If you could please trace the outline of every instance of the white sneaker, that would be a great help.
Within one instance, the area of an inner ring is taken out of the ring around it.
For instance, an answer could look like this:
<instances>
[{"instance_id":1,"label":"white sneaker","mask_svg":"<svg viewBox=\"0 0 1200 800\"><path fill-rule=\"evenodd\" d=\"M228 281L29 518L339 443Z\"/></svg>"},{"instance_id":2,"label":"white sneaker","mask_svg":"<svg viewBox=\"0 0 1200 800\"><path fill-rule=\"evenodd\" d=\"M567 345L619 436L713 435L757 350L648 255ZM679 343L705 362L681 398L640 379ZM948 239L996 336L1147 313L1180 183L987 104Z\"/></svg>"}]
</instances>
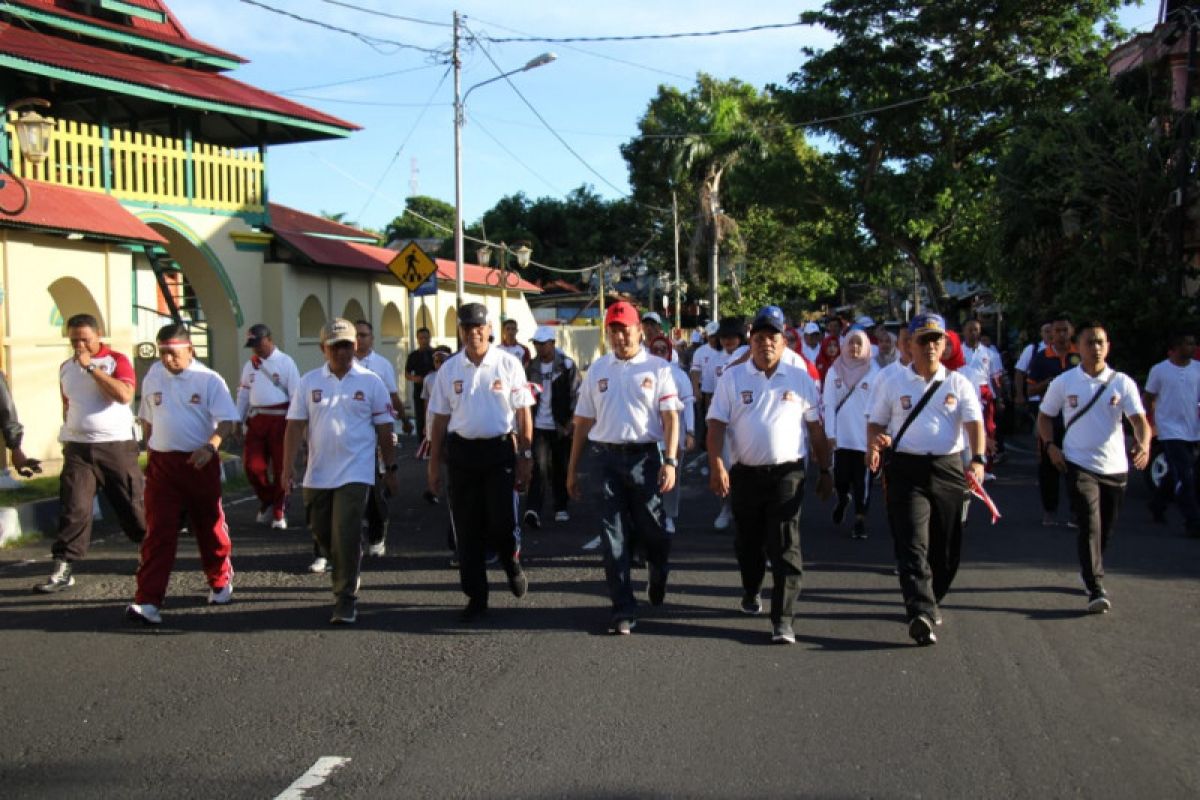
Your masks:
<instances>
[{"instance_id":1,"label":"white sneaker","mask_svg":"<svg viewBox=\"0 0 1200 800\"><path fill-rule=\"evenodd\" d=\"M257 524L266 525L271 523L273 515L273 510L269 507L259 511L256 516L255 520Z\"/></svg>"},{"instance_id":2,"label":"white sneaker","mask_svg":"<svg viewBox=\"0 0 1200 800\"><path fill-rule=\"evenodd\" d=\"M568 522L570 519L570 515L566 510L555 512L554 520L559 523Z\"/></svg>"},{"instance_id":3,"label":"white sneaker","mask_svg":"<svg viewBox=\"0 0 1200 800\"><path fill-rule=\"evenodd\" d=\"M286 518L280 518L276 519L272 519L270 526L272 529L281 530L286 530L288 526Z\"/></svg>"},{"instance_id":4,"label":"white sneaker","mask_svg":"<svg viewBox=\"0 0 1200 800\"><path fill-rule=\"evenodd\" d=\"M601 546L601 537L597 536L583 545L582 549L586 551L593 551L599 549Z\"/></svg>"},{"instance_id":5,"label":"white sneaker","mask_svg":"<svg viewBox=\"0 0 1200 800\"><path fill-rule=\"evenodd\" d=\"M320 574L329 571L329 568L327 559L323 557L317 557L311 564L308 569L309 573Z\"/></svg>"},{"instance_id":6,"label":"white sneaker","mask_svg":"<svg viewBox=\"0 0 1200 800\"><path fill-rule=\"evenodd\" d=\"M224 605L228 604L232 601L233 587L232 579L221 590L210 589L208 600L208 604L213 605Z\"/></svg>"},{"instance_id":7,"label":"white sneaker","mask_svg":"<svg viewBox=\"0 0 1200 800\"><path fill-rule=\"evenodd\" d=\"M386 546L384 542L378 542L380 543L370 544L368 548L368 555L374 557L383 557L386 553Z\"/></svg>"},{"instance_id":8,"label":"white sneaker","mask_svg":"<svg viewBox=\"0 0 1200 800\"><path fill-rule=\"evenodd\" d=\"M150 604L138 604L134 603L129 605L126 610L126 616L130 621L141 622L148 625L161 625L162 619L157 606Z\"/></svg>"},{"instance_id":9,"label":"white sneaker","mask_svg":"<svg viewBox=\"0 0 1200 800\"><path fill-rule=\"evenodd\" d=\"M664 524L664 530L668 533L672 533L672 535L676 531L674 518L666 517Z\"/></svg>"},{"instance_id":10,"label":"white sneaker","mask_svg":"<svg viewBox=\"0 0 1200 800\"><path fill-rule=\"evenodd\" d=\"M726 506L721 511L713 523L715 529L720 530L725 530L729 528L732 523L732 509Z\"/></svg>"}]
</instances>

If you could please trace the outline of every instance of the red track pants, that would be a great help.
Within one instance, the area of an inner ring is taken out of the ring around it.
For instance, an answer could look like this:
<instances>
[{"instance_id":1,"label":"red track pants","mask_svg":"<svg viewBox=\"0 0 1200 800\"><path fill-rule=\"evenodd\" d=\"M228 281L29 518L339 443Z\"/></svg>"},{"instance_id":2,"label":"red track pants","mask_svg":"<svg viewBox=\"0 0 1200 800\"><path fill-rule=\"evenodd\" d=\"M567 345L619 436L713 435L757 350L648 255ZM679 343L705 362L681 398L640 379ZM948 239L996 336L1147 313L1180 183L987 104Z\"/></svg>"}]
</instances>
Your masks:
<instances>
[{"instance_id":1,"label":"red track pants","mask_svg":"<svg viewBox=\"0 0 1200 800\"><path fill-rule=\"evenodd\" d=\"M258 414L249 418L246 425L243 449L243 464L248 479L260 503L260 510L269 507L273 509L275 519L283 519L287 500L287 488L280 485L284 459L284 437L286 426L286 417L281 415Z\"/></svg>"}]
</instances>

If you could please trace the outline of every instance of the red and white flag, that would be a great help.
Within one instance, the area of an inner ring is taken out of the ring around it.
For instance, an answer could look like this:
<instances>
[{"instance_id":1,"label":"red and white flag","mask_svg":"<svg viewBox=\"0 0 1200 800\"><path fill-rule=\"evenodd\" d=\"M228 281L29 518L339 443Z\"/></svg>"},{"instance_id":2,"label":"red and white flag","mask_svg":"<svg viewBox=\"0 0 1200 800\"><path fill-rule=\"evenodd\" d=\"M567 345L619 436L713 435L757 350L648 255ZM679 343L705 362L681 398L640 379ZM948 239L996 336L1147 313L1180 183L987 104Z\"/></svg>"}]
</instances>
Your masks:
<instances>
[{"instance_id":1,"label":"red and white flag","mask_svg":"<svg viewBox=\"0 0 1200 800\"><path fill-rule=\"evenodd\" d=\"M1002 517L996 505L983 487L977 480L971 470L966 470L966 478L969 490L972 495L982 501L991 514L993 525Z\"/></svg>"}]
</instances>

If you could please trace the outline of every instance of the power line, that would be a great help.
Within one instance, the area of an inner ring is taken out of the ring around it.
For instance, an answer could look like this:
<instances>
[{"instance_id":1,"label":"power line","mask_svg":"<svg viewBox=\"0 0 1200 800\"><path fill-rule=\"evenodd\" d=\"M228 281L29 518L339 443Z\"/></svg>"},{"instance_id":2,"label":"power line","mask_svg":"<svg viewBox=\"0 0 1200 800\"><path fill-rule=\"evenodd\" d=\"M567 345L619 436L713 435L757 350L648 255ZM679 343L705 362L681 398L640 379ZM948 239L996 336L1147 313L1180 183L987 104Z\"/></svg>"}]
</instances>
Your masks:
<instances>
[{"instance_id":1,"label":"power line","mask_svg":"<svg viewBox=\"0 0 1200 800\"><path fill-rule=\"evenodd\" d=\"M605 36L541 37L496 37L484 36L489 41L495 43L531 42L550 43L642 41L723 36L768 30L808 26L809 23L797 22L765 24L747 27L695 32L682 32L662 34L613 35Z\"/></svg>"},{"instance_id":2,"label":"power line","mask_svg":"<svg viewBox=\"0 0 1200 800\"><path fill-rule=\"evenodd\" d=\"M452 27L451 23L433 21L404 16L361 6L340 0L322 0L322 2L367 14L402 21L430 26L448 28Z\"/></svg>"},{"instance_id":3,"label":"power line","mask_svg":"<svg viewBox=\"0 0 1200 800\"><path fill-rule=\"evenodd\" d=\"M384 53L383 45L389 46L399 50L404 48L441 56L445 56L445 51L372 36L353 30L333 25L272 6L257 0L240 0L242 3L260 8L267 11L331 31L348 35L362 42L378 52Z\"/></svg>"},{"instance_id":4,"label":"power line","mask_svg":"<svg viewBox=\"0 0 1200 800\"><path fill-rule=\"evenodd\" d=\"M278 94L289 94L317 89L328 88L373 80L435 68L441 64L427 64L425 65L352 78L326 83L296 87L280 90L273 90Z\"/></svg>"},{"instance_id":5,"label":"power line","mask_svg":"<svg viewBox=\"0 0 1200 800\"><path fill-rule=\"evenodd\" d=\"M507 154L509 158L537 178L545 185L557 194L564 194L561 189L553 184L547 179L528 165L517 156L495 136L481 123L476 115L472 114L470 118L479 129L483 133Z\"/></svg>"},{"instance_id":6,"label":"power line","mask_svg":"<svg viewBox=\"0 0 1200 800\"><path fill-rule=\"evenodd\" d=\"M416 108L425 108L430 105L437 105L450 107L454 103L437 103L433 104L414 102L397 102L358 100L294 93L289 93L290 97L329 103L337 103L353 105L379 107Z\"/></svg>"}]
</instances>

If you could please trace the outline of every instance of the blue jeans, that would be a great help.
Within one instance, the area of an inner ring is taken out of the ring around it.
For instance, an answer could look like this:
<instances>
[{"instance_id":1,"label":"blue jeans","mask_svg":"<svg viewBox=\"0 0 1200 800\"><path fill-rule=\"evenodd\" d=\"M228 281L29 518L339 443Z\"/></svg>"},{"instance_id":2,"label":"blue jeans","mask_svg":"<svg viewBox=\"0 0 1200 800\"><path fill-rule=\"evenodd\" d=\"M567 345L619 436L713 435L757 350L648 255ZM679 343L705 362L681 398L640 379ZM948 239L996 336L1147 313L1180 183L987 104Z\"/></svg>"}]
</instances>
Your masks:
<instances>
[{"instance_id":1,"label":"blue jeans","mask_svg":"<svg viewBox=\"0 0 1200 800\"><path fill-rule=\"evenodd\" d=\"M617 447L594 444L592 448L600 472L601 488L601 534L606 578L612 603L613 621L635 618L637 605L632 586L630 564L632 550L638 546L644 550L651 575L665 580L669 570L668 562L671 541L663 526L662 499L658 492L658 475L662 463L656 445Z\"/></svg>"}]
</instances>

